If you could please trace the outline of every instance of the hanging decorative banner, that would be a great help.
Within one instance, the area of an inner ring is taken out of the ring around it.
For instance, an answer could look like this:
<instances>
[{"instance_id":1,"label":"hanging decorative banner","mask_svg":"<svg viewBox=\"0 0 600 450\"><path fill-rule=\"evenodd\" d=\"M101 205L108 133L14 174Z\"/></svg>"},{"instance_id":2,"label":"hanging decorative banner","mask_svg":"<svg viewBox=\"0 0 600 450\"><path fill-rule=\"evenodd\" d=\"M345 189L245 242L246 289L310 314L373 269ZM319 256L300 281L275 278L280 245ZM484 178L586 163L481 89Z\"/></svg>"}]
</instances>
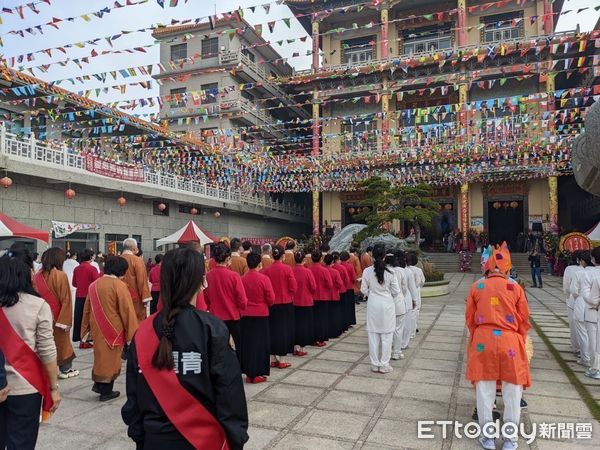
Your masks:
<instances>
[{"instance_id":1,"label":"hanging decorative banner","mask_svg":"<svg viewBox=\"0 0 600 450\"><path fill-rule=\"evenodd\" d=\"M574 232L568 234L564 236L560 239L559 248L561 252L567 251L571 253L578 250L591 250L591 243L588 237L582 233Z\"/></svg>"},{"instance_id":2,"label":"hanging decorative banner","mask_svg":"<svg viewBox=\"0 0 600 450\"><path fill-rule=\"evenodd\" d=\"M62 222L56 221L52 221L52 229L54 233L54 238L62 238L67 236L76 232L85 231L98 231L102 229L102 224L82 223Z\"/></svg>"},{"instance_id":3,"label":"hanging decorative banner","mask_svg":"<svg viewBox=\"0 0 600 450\"><path fill-rule=\"evenodd\" d=\"M112 178L116 178L122 180L136 182L144 182L144 169L140 166L130 166L114 162L99 158L93 155L86 155L86 170L87 170L96 174Z\"/></svg>"}]
</instances>

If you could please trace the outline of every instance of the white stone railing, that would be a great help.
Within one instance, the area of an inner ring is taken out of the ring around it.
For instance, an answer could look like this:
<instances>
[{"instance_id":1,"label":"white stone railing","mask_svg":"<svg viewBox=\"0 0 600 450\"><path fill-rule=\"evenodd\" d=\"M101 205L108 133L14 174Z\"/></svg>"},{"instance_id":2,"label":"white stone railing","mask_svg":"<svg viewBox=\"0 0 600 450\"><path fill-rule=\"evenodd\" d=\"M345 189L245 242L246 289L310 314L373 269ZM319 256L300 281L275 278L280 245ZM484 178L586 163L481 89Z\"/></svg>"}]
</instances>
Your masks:
<instances>
[{"instance_id":1,"label":"white stone railing","mask_svg":"<svg viewBox=\"0 0 600 450\"><path fill-rule=\"evenodd\" d=\"M303 218L307 218L307 211L305 207L285 202L273 201L265 195L246 193L238 189L224 188L193 180L175 175L151 171L144 169L144 182L134 183L152 188L159 187L177 193L195 195L210 200L217 200L222 203L234 205L250 205L281 213ZM86 157L74 152L65 146L59 147L45 143L34 138L21 138L14 134L7 132L4 126L0 125L0 156L25 162L48 169L56 167L72 172L90 174L86 169Z\"/></svg>"}]
</instances>

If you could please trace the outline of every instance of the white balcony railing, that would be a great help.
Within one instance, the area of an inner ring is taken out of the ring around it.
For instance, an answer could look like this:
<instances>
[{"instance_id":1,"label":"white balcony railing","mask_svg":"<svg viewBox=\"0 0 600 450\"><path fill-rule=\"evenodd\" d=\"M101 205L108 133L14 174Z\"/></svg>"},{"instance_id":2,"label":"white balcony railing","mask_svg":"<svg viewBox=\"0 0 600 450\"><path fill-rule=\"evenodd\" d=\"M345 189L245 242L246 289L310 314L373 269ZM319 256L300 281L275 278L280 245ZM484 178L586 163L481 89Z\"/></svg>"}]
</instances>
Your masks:
<instances>
[{"instance_id":1,"label":"white balcony railing","mask_svg":"<svg viewBox=\"0 0 600 450\"><path fill-rule=\"evenodd\" d=\"M273 211L305 219L308 211L303 206L272 200L265 195L247 193L238 189L226 188L210 185L205 182L198 181L170 174L151 171L144 167L144 181L135 185L144 185L151 189L157 187L178 193L198 196L210 200L214 200L231 205L249 205L263 208L269 211ZM81 174L91 174L86 169L86 158L66 147L59 147L47 144L33 138L21 138L14 134L7 132L4 126L0 125L0 156L24 162L47 169L59 167L64 170ZM86 180L84 175L80 180ZM125 186L128 181L124 181Z\"/></svg>"}]
</instances>

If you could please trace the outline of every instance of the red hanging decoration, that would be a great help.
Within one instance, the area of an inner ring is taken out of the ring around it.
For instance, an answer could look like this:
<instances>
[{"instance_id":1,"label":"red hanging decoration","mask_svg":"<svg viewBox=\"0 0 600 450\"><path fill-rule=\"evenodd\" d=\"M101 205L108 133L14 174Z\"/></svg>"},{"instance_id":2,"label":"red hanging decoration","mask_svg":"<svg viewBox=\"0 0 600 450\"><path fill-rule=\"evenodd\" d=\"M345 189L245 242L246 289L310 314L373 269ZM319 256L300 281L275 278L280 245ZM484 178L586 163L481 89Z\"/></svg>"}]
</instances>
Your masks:
<instances>
[{"instance_id":1,"label":"red hanging decoration","mask_svg":"<svg viewBox=\"0 0 600 450\"><path fill-rule=\"evenodd\" d=\"M4 176L4 177L0 179L0 184L3 188L7 189L8 188L13 184L13 180L9 177L8 176Z\"/></svg>"},{"instance_id":2,"label":"red hanging decoration","mask_svg":"<svg viewBox=\"0 0 600 450\"><path fill-rule=\"evenodd\" d=\"M165 211L167 207L166 204L161 202L162 203L159 203L157 207L159 211L163 212L164 211Z\"/></svg>"},{"instance_id":3,"label":"red hanging decoration","mask_svg":"<svg viewBox=\"0 0 600 450\"><path fill-rule=\"evenodd\" d=\"M127 203L127 199L124 197L122 196L117 199L117 201L118 205L122 207Z\"/></svg>"},{"instance_id":4,"label":"red hanging decoration","mask_svg":"<svg viewBox=\"0 0 600 450\"><path fill-rule=\"evenodd\" d=\"M219 218L221 214L219 211L215 211L213 214L213 215L215 218Z\"/></svg>"},{"instance_id":5,"label":"red hanging decoration","mask_svg":"<svg viewBox=\"0 0 600 450\"><path fill-rule=\"evenodd\" d=\"M190 214L193 215L197 215L198 213L198 209L194 207L195 208L191 208L190 210Z\"/></svg>"},{"instance_id":6,"label":"red hanging decoration","mask_svg":"<svg viewBox=\"0 0 600 450\"><path fill-rule=\"evenodd\" d=\"M76 195L76 191L71 188L67 188L69 189L65 190L65 196L68 200L72 200Z\"/></svg>"}]
</instances>

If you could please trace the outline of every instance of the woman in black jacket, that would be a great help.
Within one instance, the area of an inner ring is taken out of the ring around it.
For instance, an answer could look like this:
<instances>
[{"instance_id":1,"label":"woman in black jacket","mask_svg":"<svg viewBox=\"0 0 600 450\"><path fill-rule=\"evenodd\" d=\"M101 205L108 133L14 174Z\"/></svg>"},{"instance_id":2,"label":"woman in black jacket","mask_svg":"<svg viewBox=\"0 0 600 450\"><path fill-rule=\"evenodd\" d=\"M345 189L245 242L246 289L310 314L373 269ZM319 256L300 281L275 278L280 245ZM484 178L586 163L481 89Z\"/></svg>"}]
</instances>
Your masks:
<instances>
[{"instance_id":1,"label":"woman in black jacket","mask_svg":"<svg viewBox=\"0 0 600 450\"><path fill-rule=\"evenodd\" d=\"M221 320L206 312L197 310L193 305L204 281L204 262L201 254L191 249L177 249L169 252L164 256L161 267L161 297L164 306L162 310L142 322L131 344L126 377L127 402L122 409L123 418L128 427L128 434L136 443L138 449L151 450L166 449L242 449L248 438L247 431L248 423L246 402L239 364L226 326Z\"/></svg>"}]
</instances>

